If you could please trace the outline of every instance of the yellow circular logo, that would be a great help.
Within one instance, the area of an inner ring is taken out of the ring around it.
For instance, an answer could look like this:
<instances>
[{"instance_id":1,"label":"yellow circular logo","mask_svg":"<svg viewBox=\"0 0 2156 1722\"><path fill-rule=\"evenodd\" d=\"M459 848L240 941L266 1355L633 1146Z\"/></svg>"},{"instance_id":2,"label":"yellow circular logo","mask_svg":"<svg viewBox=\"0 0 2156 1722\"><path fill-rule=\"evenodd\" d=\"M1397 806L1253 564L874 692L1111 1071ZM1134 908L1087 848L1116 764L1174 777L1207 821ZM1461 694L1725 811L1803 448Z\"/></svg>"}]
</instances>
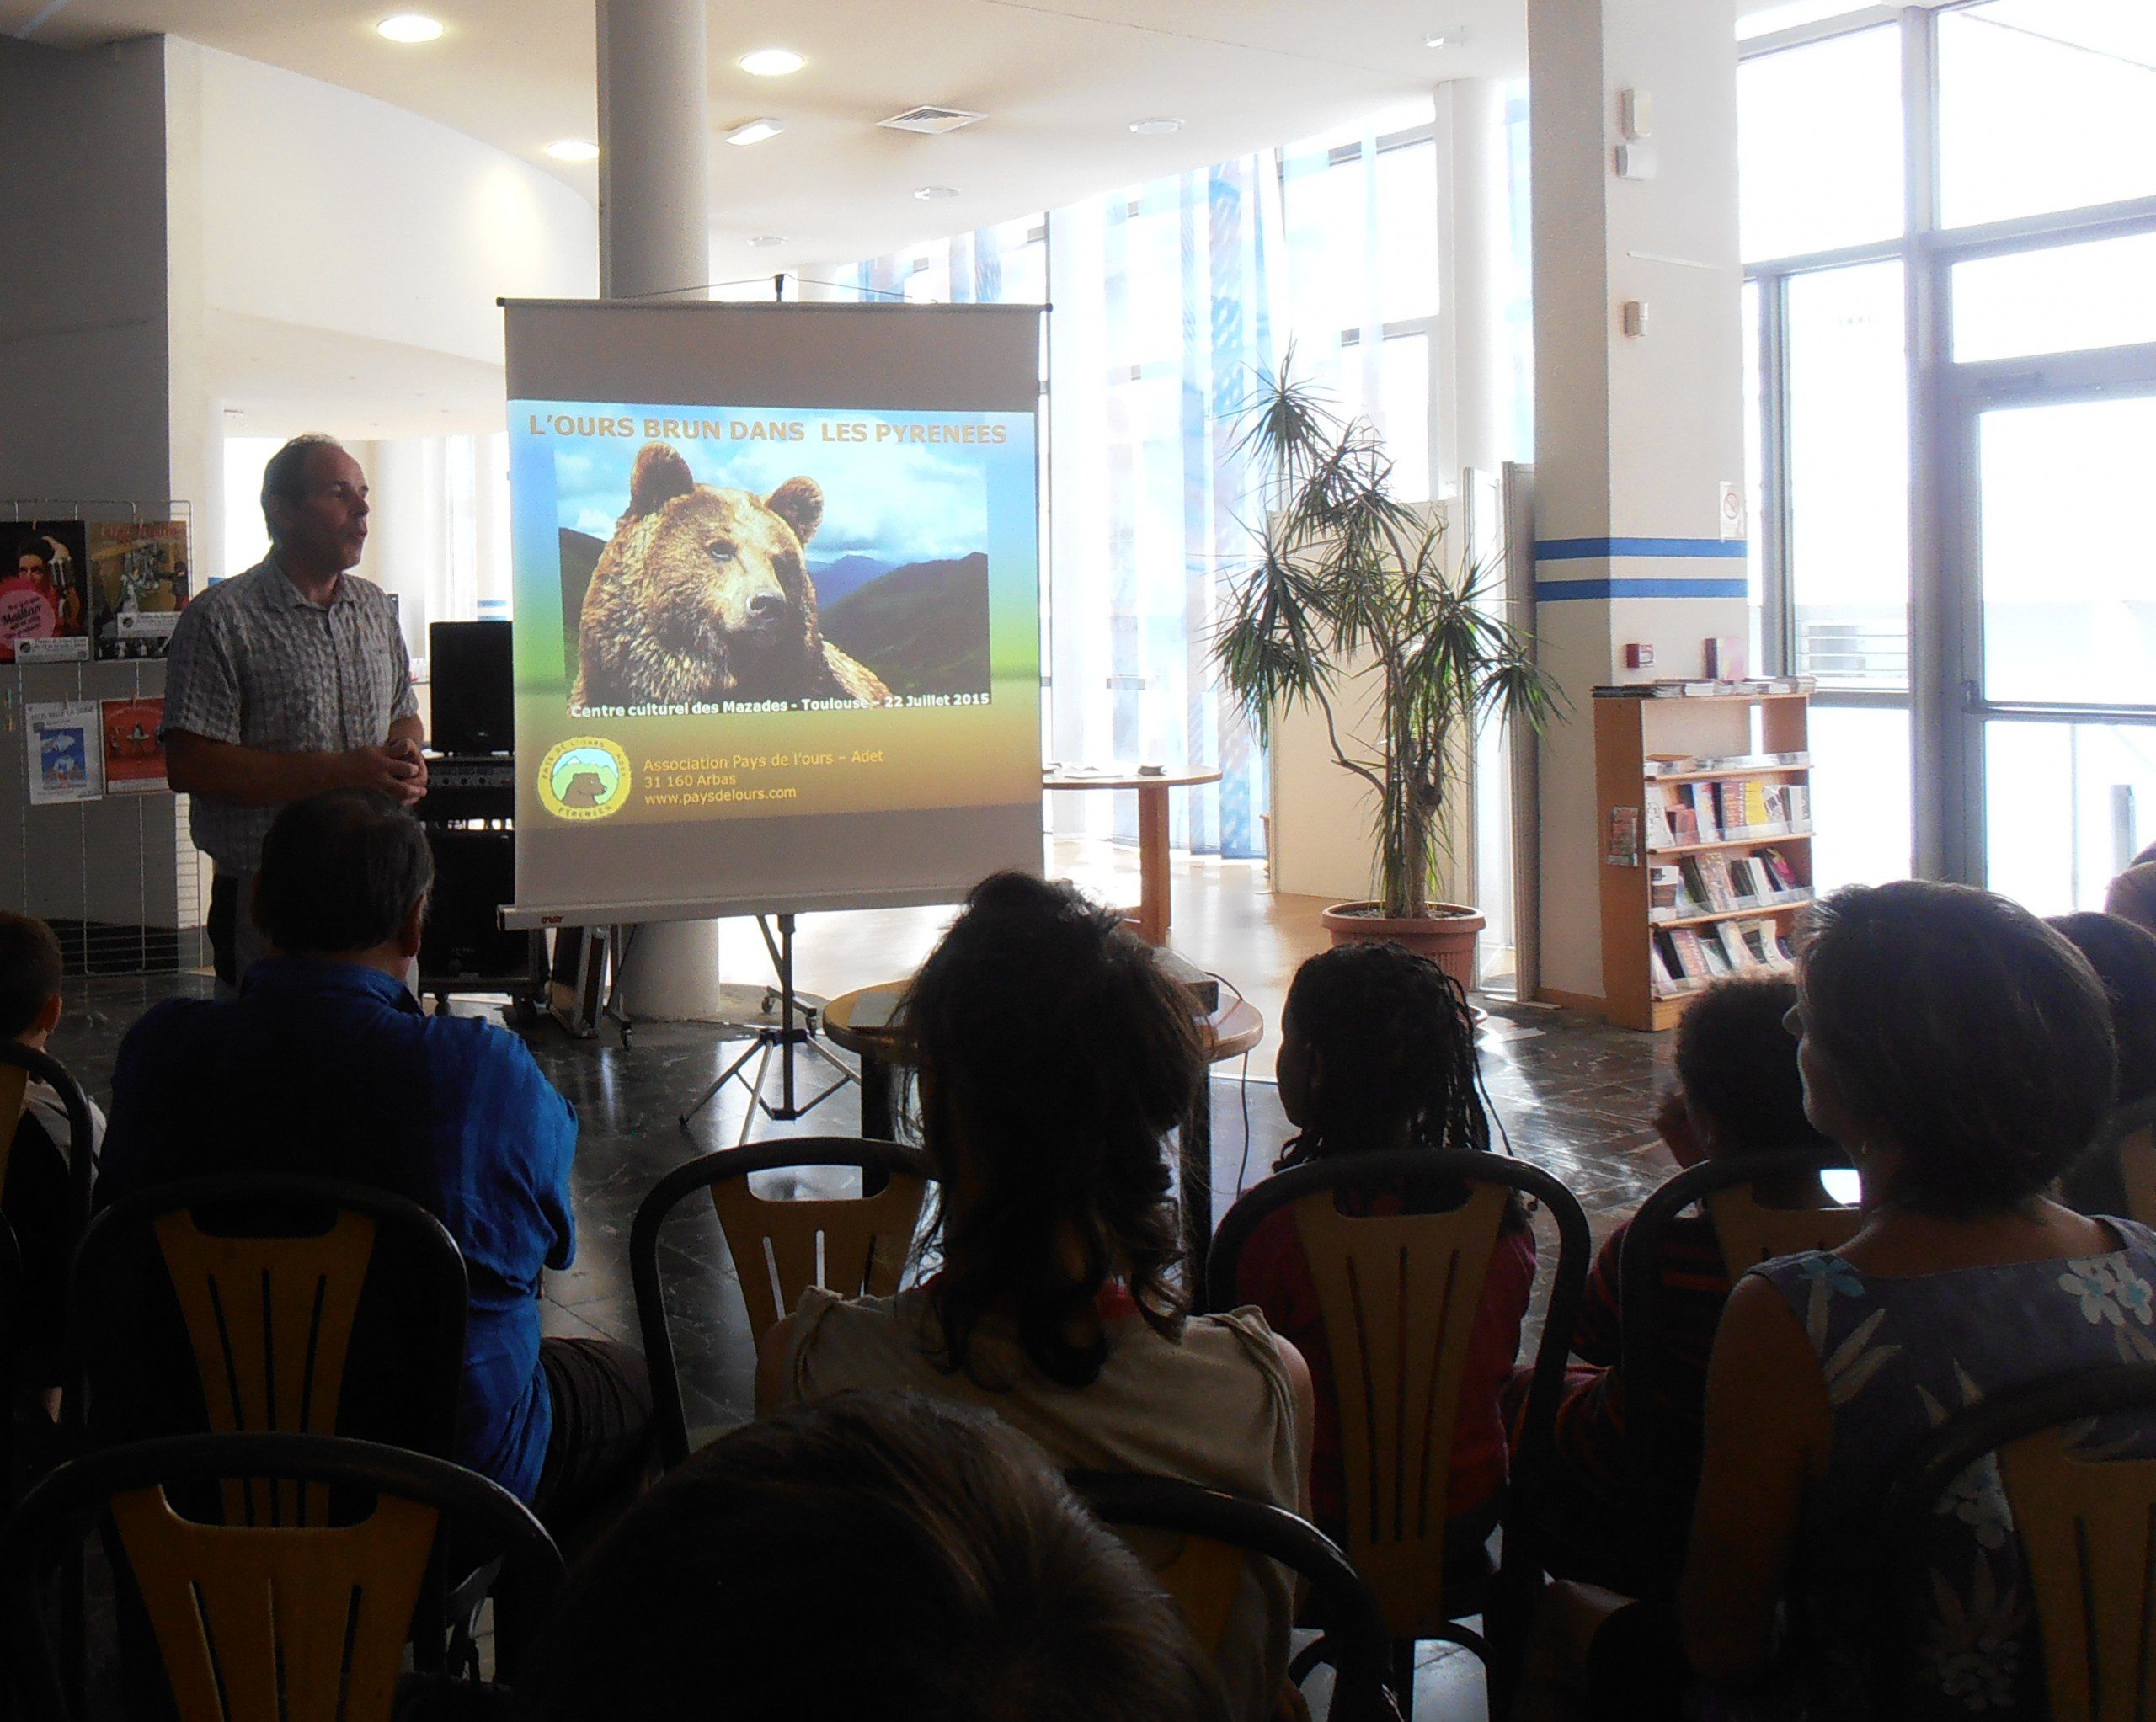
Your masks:
<instances>
[{"instance_id":1,"label":"yellow circular logo","mask_svg":"<svg viewBox=\"0 0 2156 1722\"><path fill-rule=\"evenodd\" d=\"M615 742L603 738L569 738L547 752L539 769L537 787L542 805L552 814L565 820L590 821L603 819L620 811L628 800L632 780L629 758Z\"/></svg>"}]
</instances>

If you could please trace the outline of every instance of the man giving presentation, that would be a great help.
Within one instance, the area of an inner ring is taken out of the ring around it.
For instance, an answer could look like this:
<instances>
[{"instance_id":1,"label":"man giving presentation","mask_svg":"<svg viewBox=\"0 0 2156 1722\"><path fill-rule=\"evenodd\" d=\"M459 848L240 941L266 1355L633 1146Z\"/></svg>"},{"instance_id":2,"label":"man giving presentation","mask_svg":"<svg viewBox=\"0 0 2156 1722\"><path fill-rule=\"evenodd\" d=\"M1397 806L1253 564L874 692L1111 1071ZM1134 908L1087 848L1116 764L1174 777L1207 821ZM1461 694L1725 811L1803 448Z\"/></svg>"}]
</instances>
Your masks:
<instances>
[{"instance_id":1,"label":"man giving presentation","mask_svg":"<svg viewBox=\"0 0 2156 1722\"><path fill-rule=\"evenodd\" d=\"M319 434L293 438L267 462L260 496L272 551L256 568L212 586L182 611L169 647L163 739L171 788L191 796L191 836L216 867L208 926L217 978L233 988L268 948L253 919L252 901L264 838L284 804L335 787L381 790L408 808L427 792L420 720L393 600L373 583L346 573L360 560L367 534L368 488L358 462L333 439Z\"/></svg>"}]
</instances>

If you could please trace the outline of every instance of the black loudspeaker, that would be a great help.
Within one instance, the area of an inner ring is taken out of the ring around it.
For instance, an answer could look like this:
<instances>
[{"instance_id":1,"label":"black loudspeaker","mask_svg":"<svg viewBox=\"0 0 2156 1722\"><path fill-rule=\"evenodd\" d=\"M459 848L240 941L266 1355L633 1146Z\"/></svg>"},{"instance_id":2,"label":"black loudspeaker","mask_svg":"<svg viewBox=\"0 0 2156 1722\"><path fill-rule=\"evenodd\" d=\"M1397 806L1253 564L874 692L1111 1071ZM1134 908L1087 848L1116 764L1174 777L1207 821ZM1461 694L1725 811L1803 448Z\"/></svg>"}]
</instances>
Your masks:
<instances>
[{"instance_id":1,"label":"black loudspeaker","mask_svg":"<svg viewBox=\"0 0 2156 1722\"><path fill-rule=\"evenodd\" d=\"M430 623L431 747L446 754L483 754L510 752L514 745L514 682L511 624L504 621Z\"/></svg>"},{"instance_id":2,"label":"black loudspeaker","mask_svg":"<svg viewBox=\"0 0 2156 1722\"><path fill-rule=\"evenodd\" d=\"M435 861L435 880L419 960L422 990L435 990L435 983L479 980L521 984L529 978L531 942L527 932L502 930L496 922L499 906L515 901L513 835L505 830L436 829L428 832Z\"/></svg>"}]
</instances>

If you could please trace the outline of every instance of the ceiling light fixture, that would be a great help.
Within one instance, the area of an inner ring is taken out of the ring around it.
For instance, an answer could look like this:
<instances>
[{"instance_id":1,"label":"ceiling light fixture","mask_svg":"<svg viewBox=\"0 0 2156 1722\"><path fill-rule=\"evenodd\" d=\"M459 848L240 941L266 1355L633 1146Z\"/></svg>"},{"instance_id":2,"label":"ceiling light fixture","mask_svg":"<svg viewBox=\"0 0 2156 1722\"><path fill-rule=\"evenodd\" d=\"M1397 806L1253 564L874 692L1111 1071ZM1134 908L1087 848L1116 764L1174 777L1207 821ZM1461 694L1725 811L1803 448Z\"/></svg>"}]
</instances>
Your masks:
<instances>
[{"instance_id":1,"label":"ceiling light fixture","mask_svg":"<svg viewBox=\"0 0 2156 1722\"><path fill-rule=\"evenodd\" d=\"M1141 119L1130 122L1128 129L1132 133L1141 136L1162 136L1175 133L1182 129L1185 122L1180 118L1157 117Z\"/></svg>"},{"instance_id":2,"label":"ceiling light fixture","mask_svg":"<svg viewBox=\"0 0 2156 1722\"><path fill-rule=\"evenodd\" d=\"M916 200L926 201L939 201L957 199L962 195L958 189L946 185L929 185L919 188L912 194Z\"/></svg>"},{"instance_id":3,"label":"ceiling light fixture","mask_svg":"<svg viewBox=\"0 0 2156 1722\"><path fill-rule=\"evenodd\" d=\"M1467 33L1465 26L1454 24L1437 27L1426 33L1423 40L1425 47L1434 49L1457 47L1465 44Z\"/></svg>"},{"instance_id":4,"label":"ceiling light fixture","mask_svg":"<svg viewBox=\"0 0 2156 1722\"><path fill-rule=\"evenodd\" d=\"M566 163L588 163L597 159L600 152L598 145L587 141L574 139L563 139L547 145L545 153L554 159Z\"/></svg>"},{"instance_id":5,"label":"ceiling light fixture","mask_svg":"<svg viewBox=\"0 0 2156 1722\"><path fill-rule=\"evenodd\" d=\"M740 125L725 134L724 140L728 144L738 146L753 145L780 134L784 131L784 125L778 119L766 116L755 119Z\"/></svg>"},{"instance_id":6,"label":"ceiling light fixture","mask_svg":"<svg viewBox=\"0 0 2156 1722\"><path fill-rule=\"evenodd\" d=\"M755 77L774 77L787 75L800 70L805 62L800 55L785 48L771 47L755 51L741 56L738 62L741 68Z\"/></svg>"},{"instance_id":7,"label":"ceiling light fixture","mask_svg":"<svg viewBox=\"0 0 2156 1722\"><path fill-rule=\"evenodd\" d=\"M437 40L444 35L444 27L440 22L430 17L416 13L399 13L382 19L376 27L378 34L387 40L405 45L422 44Z\"/></svg>"},{"instance_id":8,"label":"ceiling light fixture","mask_svg":"<svg viewBox=\"0 0 2156 1722\"><path fill-rule=\"evenodd\" d=\"M751 248L767 248L782 246L787 243L785 236L771 234L761 234L750 237L746 242Z\"/></svg>"}]
</instances>

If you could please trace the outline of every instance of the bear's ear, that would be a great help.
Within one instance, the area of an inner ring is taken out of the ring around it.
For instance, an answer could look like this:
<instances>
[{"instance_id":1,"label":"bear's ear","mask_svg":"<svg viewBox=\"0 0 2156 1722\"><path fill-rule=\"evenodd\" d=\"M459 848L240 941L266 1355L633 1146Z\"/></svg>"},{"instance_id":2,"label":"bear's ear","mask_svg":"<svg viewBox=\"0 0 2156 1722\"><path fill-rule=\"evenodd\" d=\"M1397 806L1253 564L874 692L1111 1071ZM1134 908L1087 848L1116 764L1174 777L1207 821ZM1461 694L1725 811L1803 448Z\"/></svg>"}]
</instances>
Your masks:
<instances>
[{"instance_id":1,"label":"bear's ear","mask_svg":"<svg viewBox=\"0 0 2156 1722\"><path fill-rule=\"evenodd\" d=\"M695 481L683 457L667 443L648 443L638 452L633 467L628 516L634 519L654 513L675 497L687 494L695 488Z\"/></svg>"},{"instance_id":2,"label":"bear's ear","mask_svg":"<svg viewBox=\"0 0 2156 1722\"><path fill-rule=\"evenodd\" d=\"M785 482L766 498L766 505L787 522L804 546L813 536L820 522L823 511L823 497L819 486L811 478L798 476Z\"/></svg>"}]
</instances>

